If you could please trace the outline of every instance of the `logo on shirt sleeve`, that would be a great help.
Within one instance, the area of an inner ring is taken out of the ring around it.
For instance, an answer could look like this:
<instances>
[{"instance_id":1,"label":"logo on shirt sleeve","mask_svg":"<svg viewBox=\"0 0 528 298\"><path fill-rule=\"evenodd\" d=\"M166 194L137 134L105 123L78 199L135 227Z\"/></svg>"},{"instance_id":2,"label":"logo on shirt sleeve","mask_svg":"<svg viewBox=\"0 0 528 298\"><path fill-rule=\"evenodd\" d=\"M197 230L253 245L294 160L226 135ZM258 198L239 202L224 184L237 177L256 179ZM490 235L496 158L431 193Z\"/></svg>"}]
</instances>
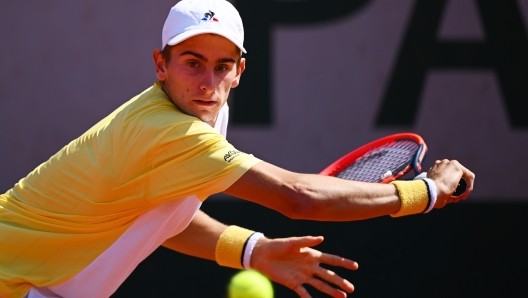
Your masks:
<instances>
[{"instance_id":1,"label":"logo on shirt sleeve","mask_svg":"<svg viewBox=\"0 0 528 298\"><path fill-rule=\"evenodd\" d=\"M224 159L226 162L230 162L238 155L242 153L242 152L235 149L236 150L231 150L227 152L228 153L224 155Z\"/></svg>"}]
</instances>

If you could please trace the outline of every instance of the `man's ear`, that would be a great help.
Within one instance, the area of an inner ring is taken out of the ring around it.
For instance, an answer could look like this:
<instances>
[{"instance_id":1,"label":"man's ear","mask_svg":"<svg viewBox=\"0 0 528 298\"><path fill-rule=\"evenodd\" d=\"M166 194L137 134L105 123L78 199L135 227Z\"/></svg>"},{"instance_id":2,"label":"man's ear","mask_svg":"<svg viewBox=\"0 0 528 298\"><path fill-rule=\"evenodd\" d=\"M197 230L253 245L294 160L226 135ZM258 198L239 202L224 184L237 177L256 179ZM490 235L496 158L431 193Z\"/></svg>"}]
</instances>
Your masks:
<instances>
[{"instance_id":1,"label":"man's ear","mask_svg":"<svg viewBox=\"0 0 528 298\"><path fill-rule=\"evenodd\" d=\"M155 49L152 55L154 63L156 75L157 77L160 81L165 81L167 76L166 73L166 64L160 49Z\"/></svg>"},{"instance_id":2,"label":"man's ear","mask_svg":"<svg viewBox=\"0 0 528 298\"><path fill-rule=\"evenodd\" d=\"M237 69L237 75L233 81L231 85L231 88L235 88L239 85L241 76L245 69L246 65L246 59L242 57L239 65Z\"/></svg>"}]
</instances>

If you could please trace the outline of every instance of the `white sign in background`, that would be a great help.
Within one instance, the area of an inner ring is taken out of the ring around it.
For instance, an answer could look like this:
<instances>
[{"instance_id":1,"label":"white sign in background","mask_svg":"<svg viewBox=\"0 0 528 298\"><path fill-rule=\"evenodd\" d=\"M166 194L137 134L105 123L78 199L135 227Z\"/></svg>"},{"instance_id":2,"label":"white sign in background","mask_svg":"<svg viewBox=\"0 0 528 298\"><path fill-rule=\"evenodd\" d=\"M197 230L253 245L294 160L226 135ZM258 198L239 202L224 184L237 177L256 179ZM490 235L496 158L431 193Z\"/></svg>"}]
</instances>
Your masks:
<instances>
[{"instance_id":1,"label":"white sign in background","mask_svg":"<svg viewBox=\"0 0 528 298\"><path fill-rule=\"evenodd\" d=\"M154 6L149 0L143 3L92 1L38 1L29 5L11 2L0 9L0 165L0 188L6 189L70 141L122 103L152 84L155 79L150 55L153 49L160 46L161 27L173 1L161 1ZM227 138L241 150L288 169L303 172L318 172L341 155L367 142L402 129L376 127L375 120L395 63L415 0L375 0L360 11L345 19L323 25L300 27L274 27L273 84L274 124L269 127L231 127ZM497 76L492 70L433 70L428 73L421 97L418 116L411 131L422 135L430 148L425 165L430 166L434 160L442 158L457 159L476 173L477 181L473 201L519 201L528 202L528 188L523 185L523 176L528 163L528 130L513 130L509 123ZM485 40L486 36L474 0L449 0L443 18L438 40ZM528 18L528 0L518 1L526 26Z\"/></svg>"}]
</instances>

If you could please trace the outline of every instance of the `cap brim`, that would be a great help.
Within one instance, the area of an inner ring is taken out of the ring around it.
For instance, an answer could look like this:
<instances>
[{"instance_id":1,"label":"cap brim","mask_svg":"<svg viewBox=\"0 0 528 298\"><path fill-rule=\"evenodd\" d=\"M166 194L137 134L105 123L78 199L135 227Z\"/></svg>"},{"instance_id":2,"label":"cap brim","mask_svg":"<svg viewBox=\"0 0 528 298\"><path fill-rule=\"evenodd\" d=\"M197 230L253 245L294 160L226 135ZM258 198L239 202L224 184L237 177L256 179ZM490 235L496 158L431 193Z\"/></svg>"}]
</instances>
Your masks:
<instances>
[{"instance_id":1,"label":"cap brim","mask_svg":"<svg viewBox=\"0 0 528 298\"><path fill-rule=\"evenodd\" d=\"M247 53L243 46L235 39L232 37L223 33L221 31L208 28L204 28L202 29L198 29L188 30L170 39L167 43L167 45L173 46L189 38L197 35L210 33L215 34L222 36L226 38L235 44L243 53Z\"/></svg>"}]
</instances>

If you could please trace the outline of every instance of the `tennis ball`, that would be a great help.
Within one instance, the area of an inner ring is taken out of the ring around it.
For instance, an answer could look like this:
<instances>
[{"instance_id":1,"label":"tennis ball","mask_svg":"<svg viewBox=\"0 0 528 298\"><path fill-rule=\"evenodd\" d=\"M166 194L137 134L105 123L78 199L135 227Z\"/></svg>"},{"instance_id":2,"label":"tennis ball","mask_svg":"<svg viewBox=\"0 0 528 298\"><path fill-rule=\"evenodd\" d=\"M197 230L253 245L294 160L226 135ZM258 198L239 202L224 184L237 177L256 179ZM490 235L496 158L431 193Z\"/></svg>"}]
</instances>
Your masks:
<instances>
[{"instance_id":1,"label":"tennis ball","mask_svg":"<svg viewBox=\"0 0 528 298\"><path fill-rule=\"evenodd\" d=\"M266 277L260 273L256 271L250 270L242 270L236 274L232 277L228 286L228 298L273 298L274 294L273 287L271 281Z\"/></svg>"}]
</instances>

